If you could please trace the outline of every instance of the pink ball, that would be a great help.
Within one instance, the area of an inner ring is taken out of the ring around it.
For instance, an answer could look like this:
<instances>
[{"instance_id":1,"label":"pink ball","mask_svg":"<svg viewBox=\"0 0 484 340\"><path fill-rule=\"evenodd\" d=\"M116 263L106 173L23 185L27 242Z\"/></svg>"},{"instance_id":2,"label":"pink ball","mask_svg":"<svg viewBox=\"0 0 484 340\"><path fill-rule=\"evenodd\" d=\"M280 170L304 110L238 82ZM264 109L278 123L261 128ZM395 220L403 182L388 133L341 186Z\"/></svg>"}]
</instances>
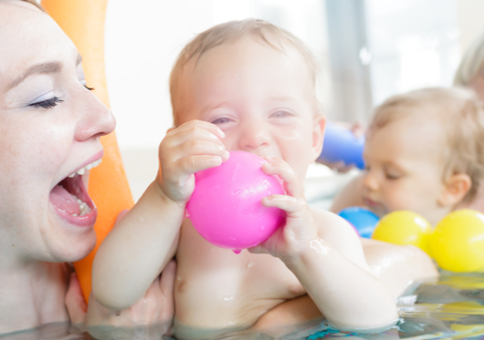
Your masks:
<instances>
[{"instance_id":1,"label":"pink ball","mask_svg":"<svg viewBox=\"0 0 484 340\"><path fill-rule=\"evenodd\" d=\"M283 222L285 218L285 214L281 209L264 207L261 203L261 198L274 194L285 194L282 182L278 177L265 174L260 167L267 161L253 154L240 151L232 151L228 161L217 167L195 173L195 189L187 205L187 211L190 219L195 228L206 240L219 247L233 249L243 249L255 246L268 239Z\"/></svg>"}]
</instances>

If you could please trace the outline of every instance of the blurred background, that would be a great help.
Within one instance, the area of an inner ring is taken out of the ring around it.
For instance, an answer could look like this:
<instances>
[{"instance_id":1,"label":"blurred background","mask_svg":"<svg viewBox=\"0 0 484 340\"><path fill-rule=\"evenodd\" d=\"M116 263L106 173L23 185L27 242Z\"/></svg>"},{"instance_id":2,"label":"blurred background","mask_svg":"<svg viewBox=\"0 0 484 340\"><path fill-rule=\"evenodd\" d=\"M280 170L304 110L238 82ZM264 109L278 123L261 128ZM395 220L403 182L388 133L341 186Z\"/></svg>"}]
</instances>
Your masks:
<instances>
[{"instance_id":1,"label":"blurred background","mask_svg":"<svg viewBox=\"0 0 484 340\"><path fill-rule=\"evenodd\" d=\"M322 81L318 93L329 119L366 124L371 116L371 109L391 95L426 86L450 86L461 56L470 43L484 30L484 1L480 0L176 0L115 0L108 3L105 45L107 78L111 107L117 119L117 136L135 201L155 177L158 168L157 147L172 123L168 86L169 73L176 57L185 44L197 34L216 24L253 17L264 19L293 33L306 43L319 60L322 71ZM315 201L320 208L327 208L334 194L355 172L338 176L323 165L315 165L310 168L306 185L308 201Z\"/></svg>"}]
</instances>

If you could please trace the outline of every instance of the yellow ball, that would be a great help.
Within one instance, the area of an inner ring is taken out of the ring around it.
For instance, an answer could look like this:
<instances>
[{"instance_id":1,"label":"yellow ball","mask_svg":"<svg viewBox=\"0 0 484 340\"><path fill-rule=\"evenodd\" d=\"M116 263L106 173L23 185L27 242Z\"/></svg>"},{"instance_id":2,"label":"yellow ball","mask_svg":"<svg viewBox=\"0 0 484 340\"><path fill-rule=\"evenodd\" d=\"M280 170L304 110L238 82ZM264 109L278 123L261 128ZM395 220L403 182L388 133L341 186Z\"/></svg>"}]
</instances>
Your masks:
<instances>
[{"instance_id":1,"label":"yellow ball","mask_svg":"<svg viewBox=\"0 0 484 340\"><path fill-rule=\"evenodd\" d=\"M484 270L484 214L470 209L463 209L451 213L439 222L435 229L434 234L431 238L430 245L433 256L439 266L446 270L457 272L471 272Z\"/></svg>"},{"instance_id":2,"label":"yellow ball","mask_svg":"<svg viewBox=\"0 0 484 340\"><path fill-rule=\"evenodd\" d=\"M429 254L429 240L432 233L432 227L428 221L420 215L410 211L395 211L384 216L376 226L372 235L372 239L378 240L400 245L413 245L420 248Z\"/></svg>"}]
</instances>

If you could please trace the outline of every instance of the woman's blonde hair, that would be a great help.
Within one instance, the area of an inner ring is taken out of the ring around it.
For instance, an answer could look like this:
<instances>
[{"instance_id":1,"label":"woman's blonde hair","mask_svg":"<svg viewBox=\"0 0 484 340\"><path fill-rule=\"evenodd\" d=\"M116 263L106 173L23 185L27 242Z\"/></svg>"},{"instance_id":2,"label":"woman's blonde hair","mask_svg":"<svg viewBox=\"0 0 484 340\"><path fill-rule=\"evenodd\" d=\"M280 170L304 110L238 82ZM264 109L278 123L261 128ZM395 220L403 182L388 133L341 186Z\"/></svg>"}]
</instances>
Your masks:
<instances>
[{"instance_id":1,"label":"woman's blonde hair","mask_svg":"<svg viewBox=\"0 0 484 340\"><path fill-rule=\"evenodd\" d=\"M199 34L190 42L186 45L180 53L170 74L170 93L173 112L174 125L179 126L178 118L182 108L182 101L179 97L181 81L181 76L187 63L193 59L196 63L203 54L209 50L218 46L234 43L246 37L252 37L258 41L278 50L285 54L284 44L287 44L297 50L303 57L311 74L314 86L316 86L319 70L317 61L310 50L306 47L302 41L289 32L261 19L248 19L240 21L231 21L217 25Z\"/></svg>"},{"instance_id":2,"label":"woman's blonde hair","mask_svg":"<svg viewBox=\"0 0 484 340\"><path fill-rule=\"evenodd\" d=\"M470 82L482 71L484 64L484 32L472 43L465 53L455 74L454 79L454 86L469 86Z\"/></svg>"},{"instance_id":3,"label":"woman's blonde hair","mask_svg":"<svg viewBox=\"0 0 484 340\"><path fill-rule=\"evenodd\" d=\"M441 124L445 134L446 144L442 146L442 156L444 160L444 166L442 174L443 182L452 175L462 173L467 174L472 182L471 187L462 202L470 202L475 198L478 189L484 179L484 109L482 103L473 91L462 88L426 88L391 97L375 109L373 118L368 130L368 135L392 122L413 115L423 116L430 115L436 118L435 121Z\"/></svg>"}]
</instances>

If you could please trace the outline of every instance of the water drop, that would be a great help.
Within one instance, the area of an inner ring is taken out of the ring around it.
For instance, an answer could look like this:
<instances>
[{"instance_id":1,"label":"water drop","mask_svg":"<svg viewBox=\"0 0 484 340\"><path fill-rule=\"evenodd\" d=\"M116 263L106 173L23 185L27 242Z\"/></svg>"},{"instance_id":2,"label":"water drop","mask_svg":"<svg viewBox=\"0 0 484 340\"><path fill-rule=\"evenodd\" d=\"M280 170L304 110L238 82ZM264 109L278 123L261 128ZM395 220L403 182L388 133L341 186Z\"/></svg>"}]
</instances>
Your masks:
<instances>
[{"instance_id":1,"label":"water drop","mask_svg":"<svg viewBox=\"0 0 484 340\"><path fill-rule=\"evenodd\" d=\"M241 250L239 249L233 249L233 252L238 255L239 253L240 255Z\"/></svg>"},{"instance_id":2,"label":"water drop","mask_svg":"<svg viewBox=\"0 0 484 340\"><path fill-rule=\"evenodd\" d=\"M251 262L250 261L247 265L247 268L249 268L253 267L255 263Z\"/></svg>"},{"instance_id":3,"label":"water drop","mask_svg":"<svg viewBox=\"0 0 484 340\"><path fill-rule=\"evenodd\" d=\"M185 209L185 218L190 218L190 216L187 209L186 211Z\"/></svg>"}]
</instances>

